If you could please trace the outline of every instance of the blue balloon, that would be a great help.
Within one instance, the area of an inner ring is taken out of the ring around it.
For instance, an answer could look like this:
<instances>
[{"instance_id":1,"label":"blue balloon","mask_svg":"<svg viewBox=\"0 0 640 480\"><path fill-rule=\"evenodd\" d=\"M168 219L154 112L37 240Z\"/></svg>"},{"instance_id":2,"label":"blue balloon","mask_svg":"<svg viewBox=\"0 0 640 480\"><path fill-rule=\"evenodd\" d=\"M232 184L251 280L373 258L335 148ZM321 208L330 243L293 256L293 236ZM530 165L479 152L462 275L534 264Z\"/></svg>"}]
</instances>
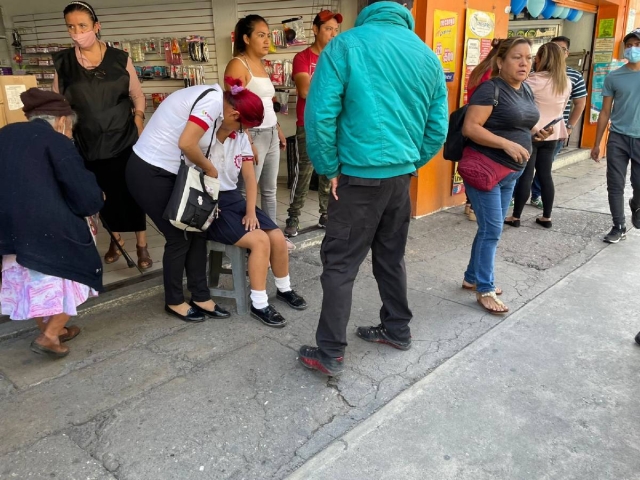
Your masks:
<instances>
[{"instance_id":1,"label":"blue balloon","mask_svg":"<svg viewBox=\"0 0 640 480\"><path fill-rule=\"evenodd\" d=\"M527 2L527 0L511 0L511 12L515 15L517 15L521 13L525 7Z\"/></svg>"},{"instance_id":2,"label":"blue balloon","mask_svg":"<svg viewBox=\"0 0 640 480\"><path fill-rule=\"evenodd\" d=\"M561 13L562 13L563 9L563 7L559 6L556 5L552 13L552 18L558 18Z\"/></svg>"},{"instance_id":3,"label":"blue balloon","mask_svg":"<svg viewBox=\"0 0 640 480\"><path fill-rule=\"evenodd\" d=\"M555 4L556 3L551 0L545 0L545 5L541 13L541 16L545 19L550 19L555 9Z\"/></svg>"},{"instance_id":4,"label":"blue balloon","mask_svg":"<svg viewBox=\"0 0 640 480\"><path fill-rule=\"evenodd\" d=\"M570 9L567 18L567 20L574 22L578 20L576 20L579 11L574 9Z\"/></svg>"},{"instance_id":5,"label":"blue balloon","mask_svg":"<svg viewBox=\"0 0 640 480\"><path fill-rule=\"evenodd\" d=\"M529 12L532 17L537 18L541 13L545 5L545 0L528 0L527 3L527 8Z\"/></svg>"},{"instance_id":6,"label":"blue balloon","mask_svg":"<svg viewBox=\"0 0 640 480\"><path fill-rule=\"evenodd\" d=\"M580 10L578 10L577 13L578 14L574 17L573 22L578 22L582 17L584 12Z\"/></svg>"},{"instance_id":7,"label":"blue balloon","mask_svg":"<svg viewBox=\"0 0 640 480\"><path fill-rule=\"evenodd\" d=\"M570 9L566 7L563 7L563 9L561 13L559 14L558 18L561 19L566 19L569 13Z\"/></svg>"}]
</instances>

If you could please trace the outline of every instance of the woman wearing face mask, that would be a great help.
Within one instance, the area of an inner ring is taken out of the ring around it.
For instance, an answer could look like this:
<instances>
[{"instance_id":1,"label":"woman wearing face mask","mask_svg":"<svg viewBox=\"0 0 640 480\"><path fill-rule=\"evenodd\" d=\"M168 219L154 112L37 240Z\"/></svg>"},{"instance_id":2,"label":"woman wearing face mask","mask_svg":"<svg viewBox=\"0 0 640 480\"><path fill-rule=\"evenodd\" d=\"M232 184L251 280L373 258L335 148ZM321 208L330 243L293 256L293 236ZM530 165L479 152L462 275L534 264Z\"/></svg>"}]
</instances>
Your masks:
<instances>
[{"instance_id":1,"label":"woman wearing face mask","mask_svg":"<svg viewBox=\"0 0 640 480\"><path fill-rule=\"evenodd\" d=\"M53 85L54 91L64 95L78 115L78 124L74 132L74 139L88 169L94 173L106 197L105 205L101 212L102 219L114 233L114 237L124 246L118 232L136 232L138 265L142 269L147 269L154 265L147 248L146 233L146 218L141 208L137 205L126 186L125 171L132 147L143 129L145 98L131 60L126 52L109 47L99 40L100 24L93 8L87 2L73 1L64 10L64 16L68 31L75 45L54 55L56 74ZM104 258L106 264L115 263L121 255L113 239Z\"/></svg>"},{"instance_id":2,"label":"woman wearing face mask","mask_svg":"<svg viewBox=\"0 0 640 480\"><path fill-rule=\"evenodd\" d=\"M270 37L269 27L265 19L258 15L250 15L237 22L235 30L234 58L229 62L225 72L225 77L240 79L247 89L260 97L264 105L264 120L262 124L249 130L250 136L258 156L256 168L256 178L260 187L261 201L261 207L273 222L276 222L277 199L276 201L277 181L280 159L280 149L286 148L286 140L278 123L273 101L275 90L270 78L261 60L269 53ZM225 85L225 89L230 89L231 85ZM241 182L240 189L245 190Z\"/></svg>"},{"instance_id":3,"label":"woman wearing face mask","mask_svg":"<svg viewBox=\"0 0 640 480\"><path fill-rule=\"evenodd\" d=\"M85 217L96 214L103 205L102 193L93 175L84 168L83 160L70 140L75 114L62 95L33 88L22 94L23 110L29 121L12 124L0 129L0 206L0 256L2 260L2 277L0 294L1 314L7 315L13 320L35 319L41 333L30 345L34 352L56 358L65 357L70 349L63 344L81 333L77 326L65 326L71 317L77 314L77 307L102 288L102 265Z\"/></svg>"}]
</instances>

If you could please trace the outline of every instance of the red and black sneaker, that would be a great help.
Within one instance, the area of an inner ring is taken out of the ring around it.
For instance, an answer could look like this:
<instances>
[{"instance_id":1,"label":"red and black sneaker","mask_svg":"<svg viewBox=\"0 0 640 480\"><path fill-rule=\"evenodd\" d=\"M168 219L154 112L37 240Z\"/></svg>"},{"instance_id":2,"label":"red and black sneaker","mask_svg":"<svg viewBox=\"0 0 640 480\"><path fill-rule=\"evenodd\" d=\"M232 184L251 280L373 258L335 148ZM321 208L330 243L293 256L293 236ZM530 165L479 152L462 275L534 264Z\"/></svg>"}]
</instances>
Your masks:
<instances>
[{"instance_id":1,"label":"red and black sneaker","mask_svg":"<svg viewBox=\"0 0 640 480\"><path fill-rule=\"evenodd\" d=\"M401 341L391 338L384 326L380 325L376 327L358 327L356 332L357 336L368 342L386 344L401 350L409 350L411 346L411 337L406 341Z\"/></svg>"},{"instance_id":2,"label":"red and black sneaker","mask_svg":"<svg viewBox=\"0 0 640 480\"><path fill-rule=\"evenodd\" d=\"M313 347L305 345L299 349L299 360L305 367L313 370L317 370L326 375L331 376L336 376L341 374L344 370L343 357L336 358L327 356L317 347Z\"/></svg>"}]
</instances>

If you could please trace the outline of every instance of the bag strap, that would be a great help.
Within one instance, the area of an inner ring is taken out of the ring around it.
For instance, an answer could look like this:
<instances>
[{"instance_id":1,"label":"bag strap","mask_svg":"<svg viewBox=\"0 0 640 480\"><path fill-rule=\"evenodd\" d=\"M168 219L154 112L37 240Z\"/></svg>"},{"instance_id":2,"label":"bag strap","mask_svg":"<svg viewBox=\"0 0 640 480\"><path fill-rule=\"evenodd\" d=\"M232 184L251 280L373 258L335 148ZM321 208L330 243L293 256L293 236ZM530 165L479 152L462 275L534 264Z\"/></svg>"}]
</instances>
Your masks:
<instances>
[{"instance_id":1,"label":"bag strap","mask_svg":"<svg viewBox=\"0 0 640 480\"><path fill-rule=\"evenodd\" d=\"M204 98L209 93L218 90L214 87L213 87L206 90L200 94L194 102L189 112L189 116L193 112L198 102ZM214 133L212 136L212 140L209 146L207 153L207 158L208 158L211 148L213 142L213 138L215 135L215 127L217 123L217 118L214 124ZM185 164L185 160L184 153L181 151L180 161L182 166Z\"/></svg>"},{"instance_id":2,"label":"bag strap","mask_svg":"<svg viewBox=\"0 0 640 480\"><path fill-rule=\"evenodd\" d=\"M205 155L207 159L209 159L213 141L216 136L216 134L217 118L214 123L214 125L212 129L212 134L211 139L206 155Z\"/></svg>"},{"instance_id":3,"label":"bag strap","mask_svg":"<svg viewBox=\"0 0 640 480\"><path fill-rule=\"evenodd\" d=\"M529 99L533 102L535 102L533 93L530 86L525 82L523 82L522 85L526 93L529 97Z\"/></svg>"},{"instance_id":4,"label":"bag strap","mask_svg":"<svg viewBox=\"0 0 640 480\"><path fill-rule=\"evenodd\" d=\"M492 81L494 85L494 99L493 104L494 102L494 109L499 103L500 89L498 83L493 80Z\"/></svg>"}]
</instances>

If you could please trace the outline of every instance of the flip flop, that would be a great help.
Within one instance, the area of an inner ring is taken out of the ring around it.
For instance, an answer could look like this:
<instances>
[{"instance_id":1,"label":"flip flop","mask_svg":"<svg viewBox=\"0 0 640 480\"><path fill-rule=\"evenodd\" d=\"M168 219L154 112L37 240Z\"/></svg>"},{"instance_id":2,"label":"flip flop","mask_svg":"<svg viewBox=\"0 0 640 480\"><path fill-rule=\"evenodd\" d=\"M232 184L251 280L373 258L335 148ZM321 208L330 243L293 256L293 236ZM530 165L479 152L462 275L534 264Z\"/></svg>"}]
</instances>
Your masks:
<instances>
[{"instance_id":1,"label":"flip flop","mask_svg":"<svg viewBox=\"0 0 640 480\"><path fill-rule=\"evenodd\" d=\"M68 331L67 332L59 336L60 343L69 341L78 336L81 331L79 327L75 326L68 326L64 328Z\"/></svg>"},{"instance_id":2,"label":"flip flop","mask_svg":"<svg viewBox=\"0 0 640 480\"><path fill-rule=\"evenodd\" d=\"M462 288L466 290L476 291L476 285L473 285L469 286L464 284L464 282L463 281ZM496 286L495 294L499 296L503 294L503 290L501 288L497 287Z\"/></svg>"},{"instance_id":3,"label":"flip flop","mask_svg":"<svg viewBox=\"0 0 640 480\"><path fill-rule=\"evenodd\" d=\"M70 351L68 347L64 347L60 346L59 349L52 349L38 343L34 340L30 345L30 349L35 353L49 356L53 358L62 358L67 356Z\"/></svg>"},{"instance_id":4,"label":"flip flop","mask_svg":"<svg viewBox=\"0 0 640 480\"><path fill-rule=\"evenodd\" d=\"M478 294L477 301L485 310L491 314L496 315L503 315L509 312L508 308L502 301L498 299L495 292L486 292L488 293ZM491 297L497 305L507 308L506 310L502 311L497 311L490 308L484 305L481 300L482 298L486 298Z\"/></svg>"}]
</instances>

